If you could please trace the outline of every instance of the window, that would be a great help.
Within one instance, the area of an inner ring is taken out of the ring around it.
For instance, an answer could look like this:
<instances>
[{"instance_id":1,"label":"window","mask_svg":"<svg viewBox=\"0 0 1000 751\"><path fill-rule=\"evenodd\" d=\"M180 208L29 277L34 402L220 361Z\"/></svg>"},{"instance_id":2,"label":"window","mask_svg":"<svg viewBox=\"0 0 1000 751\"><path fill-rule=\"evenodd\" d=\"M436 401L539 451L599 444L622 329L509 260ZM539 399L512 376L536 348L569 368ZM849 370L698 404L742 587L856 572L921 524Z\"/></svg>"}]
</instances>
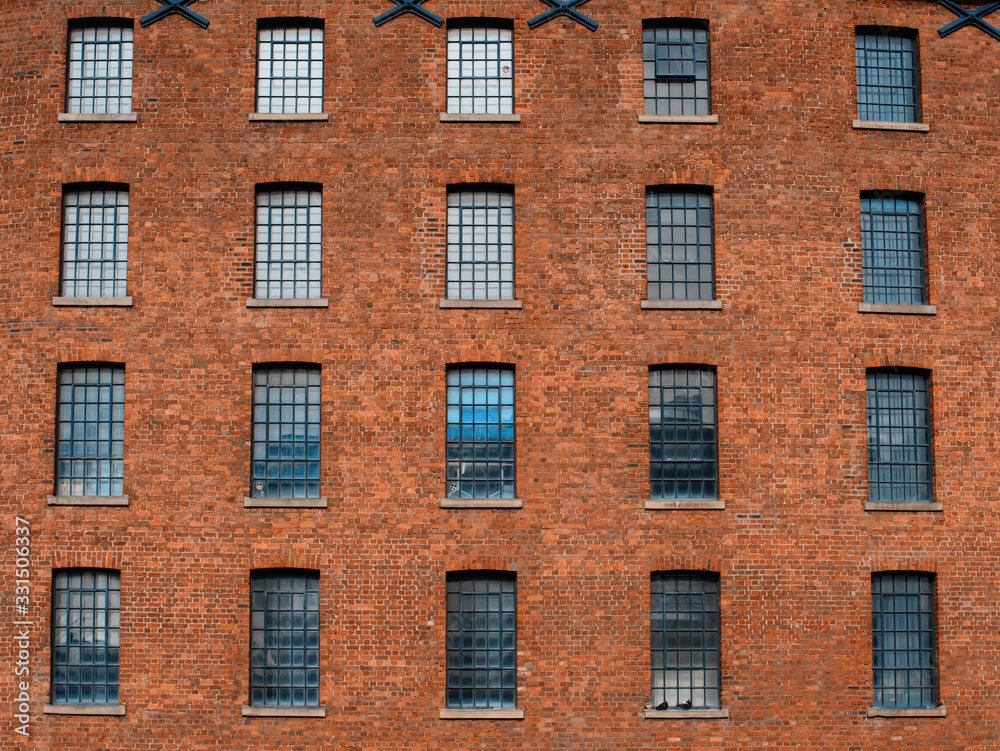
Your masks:
<instances>
[{"instance_id":1,"label":"window","mask_svg":"<svg viewBox=\"0 0 1000 751\"><path fill-rule=\"evenodd\" d=\"M293 571L264 571L251 574L250 702L252 707L315 707L319 705L319 578L316 572Z\"/></svg>"},{"instance_id":2,"label":"window","mask_svg":"<svg viewBox=\"0 0 1000 751\"><path fill-rule=\"evenodd\" d=\"M447 434L446 457L447 497L470 499L510 499L515 498L514 372L511 368L452 368L447 375Z\"/></svg>"},{"instance_id":3,"label":"window","mask_svg":"<svg viewBox=\"0 0 1000 751\"><path fill-rule=\"evenodd\" d=\"M253 433L252 498L320 498L320 372L318 368L287 368L265 367L255 369L253 393Z\"/></svg>"},{"instance_id":4,"label":"window","mask_svg":"<svg viewBox=\"0 0 1000 751\"><path fill-rule=\"evenodd\" d=\"M322 197L319 189L296 186L279 186L274 188L258 189L256 197L256 232L255 297L259 299L317 299L321 297L322 223Z\"/></svg>"},{"instance_id":5,"label":"window","mask_svg":"<svg viewBox=\"0 0 1000 751\"><path fill-rule=\"evenodd\" d=\"M928 376L918 373L883 371L872 371L867 374L867 405L869 472L869 497L871 502L932 502L930 447L930 422Z\"/></svg>"},{"instance_id":6,"label":"window","mask_svg":"<svg viewBox=\"0 0 1000 751\"><path fill-rule=\"evenodd\" d=\"M131 25L107 23L103 25L74 26L69 29L67 92L66 106L68 113L109 114L131 114L132 97L133 31Z\"/></svg>"},{"instance_id":7,"label":"window","mask_svg":"<svg viewBox=\"0 0 1000 751\"><path fill-rule=\"evenodd\" d=\"M716 391L714 372L706 369L658 368L649 370L649 404L650 498L656 500L716 499L718 494L717 479Z\"/></svg>"},{"instance_id":8,"label":"window","mask_svg":"<svg viewBox=\"0 0 1000 751\"><path fill-rule=\"evenodd\" d=\"M67 367L60 370L59 379L57 417L57 450L56 473L57 495L118 497L123 496L124 368L95 365L82 367Z\"/></svg>"},{"instance_id":9,"label":"window","mask_svg":"<svg viewBox=\"0 0 1000 751\"><path fill-rule=\"evenodd\" d=\"M513 57L512 28L462 26L448 29L447 60L447 112L463 114L513 114Z\"/></svg>"},{"instance_id":10,"label":"window","mask_svg":"<svg viewBox=\"0 0 1000 751\"><path fill-rule=\"evenodd\" d=\"M116 571L84 569L53 572L51 685L52 704L119 704L120 626L120 574Z\"/></svg>"},{"instance_id":11,"label":"window","mask_svg":"<svg viewBox=\"0 0 1000 751\"><path fill-rule=\"evenodd\" d=\"M653 706L659 708L718 708L720 704L719 585L718 575L682 572L653 573L651 580L651 698Z\"/></svg>"},{"instance_id":12,"label":"window","mask_svg":"<svg viewBox=\"0 0 1000 751\"><path fill-rule=\"evenodd\" d=\"M900 196L888 195L868 195L861 198L863 266L863 298L866 303L921 305L926 304L924 248L921 201Z\"/></svg>"},{"instance_id":13,"label":"window","mask_svg":"<svg viewBox=\"0 0 1000 751\"><path fill-rule=\"evenodd\" d=\"M447 299L476 300L514 300L514 213L512 192L496 188L483 188L475 190L455 190L448 193L447 278Z\"/></svg>"},{"instance_id":14,"label":"window","mask_svg":"<svg viewBox=\"0 0 1000 751\"><path fill-rule=\"evenodd\" d=\"M446 703L449 708L472 709L513 709L517 707L516 686L516 580L512 573L476 572L449 574L447 580L447 648Z\"/></svg>"},{"instance_id":15,"label":"window","mask_svg":"<svg viewBox=\"0 0 1000 751\"><path fill-rule=\"evenodd\" d=\"M644 111L646 115L705 116L710 114L709 83L709 43L707 22L695 21L674 22L645 22L643 30L643 65Z\"/></svg>"},{"instance_id":16,"label":"window","mask_svg":"<svg viewBox=\"0 0 1000 751\"><path fill-rule=\"evenodd\" d=\"M127 293L127 277L129 194L127 188L91 185L85 188L69 189L64 192L63 225L62 294L67 297L125 297Z\"/></svg>"},{"instance_id":17,"label":"window","mask_svg":"<svg viewBox=\"0 0 1000 751\"><path fill-rule=\"evenodd\" d=\"M936 703L935 626L933 577L922 573L874 573L872 580L873 706L885 708L934 708Z\"/></svg>"},{"instance_id":18,"label":"window","mask_svg":"<svg viewBox=\"0 0 1000 751\"><path fill-rule=\"evenodd\" d=\"M258 26L257 112L273 114L323 113L323 74L324 60L323 29L321 25L299 25L301 19L294 19L285 24Z\"/></svg>"},{"instance_id":19,"label":"window","mask_svg":"<svg viewBox=\"0 0 1000 751\"><path fill-rule=\"evenodd\" d=\"M647 271L647 300L713 300L715 295L714 284L714 264L712 196L706 192L694 192L649 190L646 197Z\"/></svg>"},{"instance_id":20,"label":"window","mask_svg":"<svg viewBox=\"0 0 1000 751\"><path fill-rule=\"evenodd\" d=\"M856 61L858 112L859 119L865 121L899 122L914 123L919 122L917 79L916 40L914 33L899 30L888 33L874 29L858 28L856 35Z\"/></svg>"}]
</instances>

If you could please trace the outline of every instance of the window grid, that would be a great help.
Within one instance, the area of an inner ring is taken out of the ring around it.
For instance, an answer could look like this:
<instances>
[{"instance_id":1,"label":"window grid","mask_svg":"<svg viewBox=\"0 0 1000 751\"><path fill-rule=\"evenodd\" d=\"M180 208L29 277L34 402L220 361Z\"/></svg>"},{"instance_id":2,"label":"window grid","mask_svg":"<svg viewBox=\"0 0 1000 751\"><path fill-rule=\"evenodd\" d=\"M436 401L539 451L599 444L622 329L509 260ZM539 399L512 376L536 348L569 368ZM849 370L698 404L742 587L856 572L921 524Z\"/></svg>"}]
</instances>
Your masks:
<instances>
[{"instance_id":1,"label":"window grid","mask_svg":"<svg viewBox=\"0 0 1000 751\"><path fill-rule=\"evenodd\" d=\"M715 295L712 196L705 193L666 191L649 191L646 198L647 300L713 300Z\"/></svg>"},{"instance_id":2,"label":"window grid","mask_svg":"<svg viewBox=\"0 0 1000 751\"><path fill-rule=\"evenodd\" d=\"M514 219L513 194L509 192L477 190L473 191L453 191L448 193L447 283L447 299L480 300L514 300Z\"/></svg>"},{"instance_id":3,"label":"window grid","mask_svg":"<svg viewBox=\"0 0 1000 751\"><path fill-rule=\"evenodd\" d=\"M861 201L863 263L863 286L864 302L871 303L922 305L926 303L922 207L919 201L893 197L880 198L863 197Z\"/></svg>"},{"instance_id":4,"label":"window grid","mask_svg":"<svg viewBox=\"0 0 1000 751\"><path fill-rule=\"evenodd\" d=\"M650 486L650 499L717 499L717 450L715 374L711 370L661 368L649 370Z\"/></svg>"},{"instance_id":5,"label":"window grid","mask_svg":"<svg viewBox=\"0 0 1000 751\"><path fill-rule=\"evenodd\" d=\"M250 705L257 707L314 707L319 705L319 574L282 572L252 575L251 584Z\"/></svg>"},{"instance_id":6,"label":"window grid","mask_svg":"<svg viewBox=\"0 0 1000 751\"><path fill-rule=\"evenodd\" d=\"M643 28L643 65L644 113L651 115L677 115L702 116L710 114L709 84L709 61L708 30L692 26L674 26L663 25Z\"/></svg>"},{"instance_id":7,"label":"window grid","mask_svg":"<svg viewBox=\"0 0 1000 751\"><path fill-rule=\"evenodd\" d=\"M928 388L928 379L924 375L911 373L869 372L867 376L867 400L869 475L869 496L871 502L931 502L930 418Z\"/></svg>"},{"instance_id":8,"label":"window grid","mask_svg":"<svg viewBox=\"0 0 1000 751\"><path fill-rule=\"evenodd\" d=\"M508 369L486 368L461 368L449 370L447 377L447 418L446 477L448 498L478 498L511 499L515 497L514 371Z\"/></svg>"},{"instance_id":9,"label":"window grid","mask_svg":"<svg viewBox=\"0 0 1000 751\"><path fill-rule=\"evenodd\" d=\"M252 493L254 498L320 498L320 370L313 368L261 368L254 371Z\"/></svg>"},{"instance_id":10,"label":"window grid","mask_svg":"<svg viewBox=\"0 0 1000 751\"><path fill-rule=\"evenodd\" d=\"M123 495L124 369L105 366L65 368L60 371L57 416L57 459L56 466L57 494L65 496L108 496L115 497Z\"/></svg>"},{"instance_id":11,"label":"window grid","mask_svg":"<svg viewBox=\"0 0 1000 751\"><path fill-rule=\"evenodd\" d=\"M856 34L856 60L858 108L858 118L866 121L919 122L917 86L916 42L913 37L869 32Z\"/></svg>"},{"instance_id":12,"label":"window grid","mask_svg":"<svg viewBox=\"0 0 1000 751\"><path fill-rule=\"evenodd\" d=\"M916 574L887 573L872 575L873 694L873 706L889 708L931 708L936 706L935 623L932 576Z\"/></svg>"},{"instance_id":13,"label":"window grid","mask_svg":"<svg viewBox=\"0 0 1000 751\"><path fill-rule=\"evenodd\" d=\"M105 114L125 114L131 112L133 63L133 31L132 27L112 26L73 28L69 33L67 91L66 107L68 113Z\"/></svg>"},{"instance_id":14,"label":"window grid","mask_svg":"<svg viewBox=\"0 0 1000 751\"><path fill-rule=\"evenodd\" d=\"M53 578L51 683L52 704L119 704L120 626L120 576L118 572L83 570L55 572Z\"/></svg>"},{"instance_id":15,"label":"window grid","mask_svg":"<svg viewBox=\"0 0 1000 751\"><path fill-rule=\"evenodd\" d=\"M719 595L718 578L711 575L680 573L654 573L651 579L651 658L652 680L651 699L654 707L718 708L720 704L719 631Z\"/></svg>"},{"instance_id":16,"label":"window grid","mask_svg":"<svg viewBox=\"0 0 1000 751\"><path fill-rule=\"evenodd\" d=\"M512 30L503 28L464 27L449 29L447 48L447 113L487 114L513 114L513 57Z\"/></svg>"},{"instance_id":17,"label":"window grid","mask_svg":"<svg viewBox=\"0 0 1000 751\"><path fill-rule=\"evenodd\" d=\"M460 575L449 575L447 583L447 673L446 705L451 708L474 709L499 709L516 708L516 583L514 575L476 573Z\"/></svg>"},{"instance_id":18,"label":"window grid","mask_svg":"<svg viewBox=\"0 0 1000 751\"><path fill-rule=\"evenodd\" d=\"M127 275L129 196L128 190L103 189L69 190L64 195L62 294L68 297L123 297L127 295Z\"/></svg>"},{"instance_id":19,"label":"window grid","mask_svg":"<svg viewBox=\"0 0 1000 751\"><path fill-rule=\"evenodd\" d=\"M256 238L255 297L259 299L317 299L321 297L322 225L322 196L319 190L283 189L258 191L256 199Z\"/></svg>"},{"instance_id":20,"label":"window grid","mask_svg":"<svg viewBox=\"0 0 1000 751\"><path fill-rule=\"evenodd\" d=\"M323 28L272 27L258 29L257 112L274 114L323 113L323 73L324 59Z\"/></svg>"}]
</instances>

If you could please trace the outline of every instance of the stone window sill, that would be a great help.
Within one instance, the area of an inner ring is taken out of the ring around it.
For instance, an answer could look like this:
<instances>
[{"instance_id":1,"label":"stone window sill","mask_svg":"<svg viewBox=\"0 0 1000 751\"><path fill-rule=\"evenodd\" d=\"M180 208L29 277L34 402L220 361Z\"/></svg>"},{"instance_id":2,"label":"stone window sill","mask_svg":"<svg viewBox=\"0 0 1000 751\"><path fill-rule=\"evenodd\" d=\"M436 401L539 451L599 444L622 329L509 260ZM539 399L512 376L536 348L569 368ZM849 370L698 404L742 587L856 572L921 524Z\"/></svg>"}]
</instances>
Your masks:
<instances>
[{"instance_id":1,"label":"stone window sill","mask_svg":"<svg viewBox=\"0 0 1000 751\"><path fill-rule=\"evenodd\" d=\"M704 115L700 116L694 115L656 115L642 114L638 116L638 122L652 124L656 123L699 124L716 124L720 121L718 115Z\"/></svg>"},{"instance_id":2,"label":"stone window sill","mask_svg":"<svg viewBox=\"0 0 1000 751\"><path fill-rule=\"evenodd\" d=\"M865 511L913 512L943 512L943 502L920 503L912 502L871 502L869 501L864 504Z\"/></svg>"},{"instance_id":3,"label":"stone window sill","mask_svg":"<svg viewBox=\"0 0 1000 751\"><path fill-rule=\"evenodd\" d=\"M678 500L659 500L647 499L644 503L645 510L718 510L725 509L725 501L716 499Z\"/></svg>"},{"instance_id":4,"label":"stone window sill","mask_svg":"<svg viewBox=\"0 0 1000 751\"><path fill-rule=\"evenodd\" d=\"M675 720L698 719L727 719L730 717L728 707L724 709L673 709L661 710L649 709L645 710L644 715L645 719L660 719Z\"/></svg>"},{"instance_id":5,"label":"stone window sill","mask_svg":"<svg viewBox=\"0 0 1000 751\"><path fill-rule=\"evenodd\" d=\"M867 709L867 717L902 718L935 717L943 717L947 716L947 711L944 705L932 708L890 708L872 707Z\"/></svg>"},{"instance_id":6,"label":"stone window sill","mask_svg":"<svg viewBox=\"0 0 1000 751\"><path fill-rule=\"evenodd\" d=\"M681 301L665 300L640 300L640 308L644 310L723 310L723 303L721 300L685 300Z\"/></svg>"},{"instance_id":7,"label":"stone window sill","mask_svg":"<svg viewBox=\"0 0 1000 751\"><path fill-rule=\"evenodd\" d=\"M439 711L439 719L460 720L519 720L524 718L524 709L463 709L441 708Z\"/></svg>"},{"instance_id":8,"label":"stone window sill","mask_svg":"<svg viewBox=\"0 0 1000 751\"><path fill-rule=\"evenodd\" d=\"M81 306L104 307L132 307L133 303L133 296L115 297L64 297L60 296L52 298L52 306Z\"/></svg>"},{"instance_id":9,"label":"stone window sill","mask_svg":"<svg viewBox=\"0 0 1000 751\"><path fill-rule=\"evenodd\" d=\"M518 498L512 499L470 499L446 498L439 501L440 508L467 509L515 509L523 507L523 500Z\"/></svg>"},{"instance_id":10,"label":"stone window sill","mask_svg":"<svg viewBox=\"0 0 1000 751\"><path fill-rule=\"evenodd\" d=\"M137 122L137 113L59 113L57 117L57 122L78 123L132 123Z\"/></svg>"},{"instance_id":11,"label":"stone window sill","mask_svg":"<svg viewBox=\"0 0 1000 751\"><path fill-rule=\"evenodd\" d=\"M929 125L924 123L914 123L883 121L869 121L854 119L851 126L855 129L880 130L908 131L910 132L929 132Z\"/></svg>"},{"instance_id":12,"label":"stone window sill","mask_svg":"<svg viewBox=\"0 0 1000 751\"><path fill-rule=\"evenodd\" d=\"M65 704L55 705L47 704L43 706L43 714L79 715L124 716L126 713L126 704L106 705L73 705Z\"/></svg>"},{"instance_id":13,"label":"stone window sill","mask_svg":"<svg viewBox=\"0 0 1000 751\"><path fill-rule=\"evenodd\" d=\"M247 717L299 717L322 718L326 717L326 709L323 707L264 707L242 706L242 716Z\"/></svg>"},{"instance_id":14,"label":"stone window sill","mask_svg":"<svg viewBox=\"0 0 1000 751\"><path fill-rule=\"evenodd\" d=\"M516 123L521 123L521 114L517 113L507 114L465 113L439 113L440 122L466 122L470 123L479 122Z\"/></svg>"},{"instance_id":15,"label":"stone window sill","mask_svg":"<svg viewBox=\"0 0 1000 751\"><path fill-rule=\"evenodd\" d=\"M463 300L441 299L438 304L440 309L472 309L476 308L485 309L522 309L523 305L523 301L518 299L512 300Z\"/></svg>"},{"instance_id":16,"label":"stone window sill","mask_svg":"<svg viewBox=\"0 0 1000 751\"><path fill-rule=\"evenodd\" d=\"M251 308L329 308L329 298L300 299L268 299L248 298L246 301L246 307Z\"/></svg>"},{"instance_id":17,"label":"stone window sill","mask_svg":"<svg viewBox=\"0 0 1000 751\"><path fill-rule=\"evenodd\" d=\"M296 122L319 121L329 121L330 117L329 113L251 113L248 119L252 122Z\"/></svg>"},{"instance_id":18,"label":"stone window sill","mask_svg":"<svg viewBox=\"0 0 1000 751\"><path fill-rule=\"evenodd\" d=\"M82 506L128 506L130 501L129 496L82 496L60 495L46 495L47 505Z\"/></svg>"},{"instance_id":19,"label":"stone window sill","mask_svg":"<svg viewBox=\"0 0 1000 751\"><path fill-rule=\"evenodd\" d=\"M858 307L858 311L862 313L906 314L913 315L937 315L937 309L935 305L914 305L859 303Z\"/></svg>"},{"instance_id":20,"label":"stone window sill","mask_svg":"<svg viewBox=\"0 0 1000 751\"><path fill-rule=\"evenodd\" d=\"M324 497L316 498L256 498L244 497L243 504L245 508L285 508L289 509L308 508L328 508L328 499Z\"/></svg>"}]
</instances>

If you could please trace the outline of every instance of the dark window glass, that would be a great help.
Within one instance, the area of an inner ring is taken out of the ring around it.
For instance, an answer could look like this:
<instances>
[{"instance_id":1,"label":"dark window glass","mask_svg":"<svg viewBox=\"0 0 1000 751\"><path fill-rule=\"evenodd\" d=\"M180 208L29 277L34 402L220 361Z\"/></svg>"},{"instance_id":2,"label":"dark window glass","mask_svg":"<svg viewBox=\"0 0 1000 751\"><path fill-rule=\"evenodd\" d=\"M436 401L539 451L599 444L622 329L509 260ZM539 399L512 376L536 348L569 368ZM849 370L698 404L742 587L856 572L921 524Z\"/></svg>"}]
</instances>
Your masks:
<instances>
[{"instance_id":1,"label":"dark window glass","mask_svg":"<svg viewBox=\"0 0 1000 751\"><path fill-rule=\"evenodd\" d=\"M462 27L449 29L447 47L447 112L452 113L513 114L513 55L512 30L507 28Z\"/></svg>"},{"instance_id":2,"label":"dark window glass","mask_svg":"<svg viewBox=\"0 0 1000 751\"><path fill-rule=\"evenodd\" d=\"M509 369L491 368L455 368L447 372L447 427L446 466L447 498L515 498L514 371Z\"/></svg>"},{"instance_id":3,"label":"dark window glass","mask_svg":"<svg viewBox=\"0 0 1000 751\"><path fill-rule=\"evenodd\" d=\"M323 113L323 81L324 49L322 28L276 26L258 28L257 112L270 114Z\"/></svg>"},{"instance_id":4,"label":"dark window glass","mask_svg":"<svg viewBox=\"0 0 1000 751\"><path fill-rule=\"evenodd\" d=\"M287 498L320 498L320 371L315 368L259 368L254 371L252 497Z\"/></svg>"},{"instance_id":5,"label":"dark window glass","mask_svg":"<svg viewBox=\"0 0 1000 751\"><path fill-rule=\"evenodd\" d=\"M921 205L919 201L888 196L890 197L861 197L864 301L868 303L922 305L926 303L923 228Z\"/></svg>"},{"instance_id":6,"label":"dark window glass","mask_svg":"<svg viewBox=\"0 0 1000 751\"><path fill-rule=\"evenodd\" d=\"M916 41L914 37L866 31L856 34L856 61L858 108L858 119L869 121L919 122L917 82Z\"/></svg>"},{"instance_id":7,"label":"dark window glass","mask_svg":"<svg viewBox=\"0 0 1000 751\"><path fill-rule=\"evenodd\" d=\"M873 703L875 707L896 708L931 708L936 706L935 623L932 576L907 573L884 573L872 575Z\"/></svg>"},{"instance_id":8,"label":"dark window glass","mask_svg":"<svg viewBox=\"0 0 1000 751\"><path fill-rule=\"evenodd\" d=\"M123 496L124 412L124 369L110 366L62 368L58 378L56 490L58 495L73 496Z\"/></svg>"},{"instance_id":9,"label":"dark window glass","mask_svg":"<svg viewBox=\"0 0 1000 751\"><path fill-rule=\"evenodd\" d=\"M66 106L68 113L103 114L131 113L132 98L133 52L133 28L120 26L88 26L69 29L67 92Z\"/></svg>"},{"instance_id":10,"label":"dark window glass","mask_svg":"<svg viewBox=\"0 0 1000 751\"><path fill-rule=\"evenodd\" d=\"M647 296L647 300L713 300L715 295L714 286L714 261L712 196L706 193L666 191L648 191L646 198Z\"/></svg>"},{"instance_id":11,"label":"dark window glass","mask_svg":"<svg viewBox=\"0 0 1000 751\"><path fill-rule=\"evenodd\" d=\"M710 114L709 83L709 42L707 29L699 26L659 25L645 27L643 31L643 63L644 113L652 115L678 115L701 116Z\"/></svg>"},{"instance_id":12,"label":"dark window glass","mask_svg":"<svg viewBox=\"0 0 1000 751\"><path fill-rule=\"evenodd\" d=\"M514 575L502 573L477 572L466 574L449 574L447 584L447 706L452 708L475 709L516 708L516 584Z\"/></svg>"},{"instance_id":13,"label":"dark window glass","mask_svg":"<svg viewBox=\"0 0 1000 751\"><path fill-rule=\"evenodd\" d=\"M682 706L698 708L718 708L720 704L719 587L717 575L690 573L654 573L651 578L651 654L652 684L651 697L653 706L664 709Z\"/></svg>"},{"instance_id":14,"label":"dark window glass","mask_svg":"<svg viewBox=\"0 0 1000 751\"><path fill-rule=\"evenodd\" d=\"M284 571L256 573L251 576L250 701L252 707L314 707L319 705L319 579L316 573Z\"/></svg>"},{"instance_id":15,"label":"dark window glass","mask_svg":"<svg viewBox=\"0 0 1000 751\"><path fill-rule=\"evenodd\" d=\"M717 499L717 455L715 374L712 370L663 368L649 370L650 494L651 499Z\"/></svg>"},{"instance_id":16,"label":"dark window glass","mask_svg":"<svg viewBox=\"0 0 1000 751\"><path fill-rule=\"evenodd\" d=\"M476 190L472 191L453 191L448 194L448 219L446 295L448 299L479 300L514 300L514 214L513 195L510 191Z\"/></svg>"},{"instance_id":17,"label":"dark window glass","mask_svg":"<svg viewBox=\"0 0 1000 751\"><path fill-rule=\"evenodd\" d=\"M930 414L927 376L916 373L902 373L876 371L867 373L867 399L869 478L869 497L872 502L932 502L931 480Z\"/></svg>"},{"instance_id":18,"label":"dark window glass","mask_svg":"<svg viewBox=\"0 0 1000 751\"><path fill-rule=\"evenodd\" d=\"M120 575L117 571L85 570L54 571L53 580L51 685L52 704L119 704L120 626Z\"/></svg>"},{"instance_id":19,"label":"dark window glass","mask_svg":"<svg viewBox=\"0 0 1000 751\"><path fill-rule=\"evenodd\" d=\"M287 188L274 190L258 190L256 199L255 297L259 299L317 299L321 297L322 227L322 196L319 190Z\"/></svg>"},{"instance_id":20,"label":"dark window glass","mask_svg":"<svg viewBox=\"0 0 1000 751\"><path fill-rule=\"evenodd\" d=\"M63 226L62 295L69 297L123 297L127 295L128 231L129 215L129 191L110 188L66 190L63 200Z\"/></svg>"}]
</instances>

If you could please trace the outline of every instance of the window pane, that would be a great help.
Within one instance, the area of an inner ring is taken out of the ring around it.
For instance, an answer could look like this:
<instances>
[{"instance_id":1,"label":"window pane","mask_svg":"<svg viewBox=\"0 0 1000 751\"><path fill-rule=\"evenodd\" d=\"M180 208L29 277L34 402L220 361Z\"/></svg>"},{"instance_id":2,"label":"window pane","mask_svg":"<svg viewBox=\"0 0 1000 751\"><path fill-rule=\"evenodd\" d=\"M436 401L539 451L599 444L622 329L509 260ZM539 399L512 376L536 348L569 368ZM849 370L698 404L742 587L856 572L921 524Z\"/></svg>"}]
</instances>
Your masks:
<instances>
[{"instance_id":1,"label":"window pane","mask_svg":"<svg viewBox=\"0 0 1000 751\"><path fill-rule=\"evenodd\" d=\"M65 297L121 297L126 295L128 240L128 219L129 191L104 188L81 189L64 192L63 249L61 291Z\"/></svg>"},{"instance_id":2,"label":"window pane","mask_svg":"<svg viewBox=\"0 0 1000 751\"><path fill-rule=\"evenodd\" d=\"M257 112L284 114L323 112L323 32L320 28L258 28Z\"/></svg>"},{"instance_id":3,"label":"window pane","mask_svg":"<svg viewBox=\"0 0 1000 751\"><path fill-rule=\"evenodd\" d=\"M453 191L448 194L448 216L446 286L447 299L506 300L514 299L514 226L513 193L499 190Z\"/></svg>"},{"instance_id":4,"label":"window pane","mask_svg":"<svg viewBox=\"0 0 1000 751\"><path fill-rule=\"evenodd\" d=\"M876 707L899 708L930 708L936 706L935 632L932 577L924 574L885 573L872 575L873 703Z\"/></svg>"},{"instance_id":5,"label":"window pane","mask_svg":"<svg viewBox=\"0 0 1000 751\"><path fill-rule=\"evenodd\" d=\"M649 409L650 499L713 499L718 497L716 427L716 398L715 375L713 371L692 369L651 369L649 375Z\"/></svg>"},{"instance_id":6,"label":"window pane","mask_svg":"<svg viewBox=\"0 0 1000 751\"><path fill-rule=\"evenodd\" d=\"M673 26L644 27L643 34L643 69L644 113L652 115L677 115L700 116L711 114L709 94L709 64L708 31L704 28Z\"/></svg>"},{"instance_id":7,"label":"window pane","mask_svg":"<svg viewBox=\"0 0 1000 751\"><path fill-rule=\"evenodd\" d=\"M919 122L915 37L880 33L872 30L856 34L856 61L858 116L861 120L891 122Z\"/></svg>"},{"instance_id":8,"label":"window pane","mask_svg":"<svg viewBox=\"0 0 1000 751\"><path fill-rule=\"evenodd\" d=\"M922 210L920 201L889 197L862 197L861 204L863 263L863 298L865 303L888 304L921 305L926 304Z\"/></svg>"},{"instance_id":9,"label":"window pane","mask_svg":"<svg viewBox=\"0 0 1000 751\"><path fill-rule=\"evenodd\" d=\"M69 38L66 105L68 113L122 114L131 112L131 93L133 50L133 31L132 27L110 26L71 29Z\"/></svg>"},{"instance_id":10,"label":"window pane","mask_svg":"<svg viewBox=\"0 0 1000 751\"><path fill-rule=\"evenodd\" d=\"M515 428L513 378L513 370L494 368L462 368L449 370L447 396L446 493L448 498L484 498L511 499L515 497Z\"/></svg>"},{"instance_id":11,"label":"window pane","mask_svg":"<svg viewBox=\"0 0 1000 751\"><path fill-rule=\"evenodd\" d=\"M320 498L320 371L316 368L259 368L254 372L253 407L253 431L251 496L255 498Z\"/></svg>"},{"instance_id":12,"label":"window pane","mask_svg":"<svg viewBox=\"0 0 1000 751\"><path fill-rule=\"evenodd\" d=\"M123 496L123 479L120 469L124 452L123 441L113 439L124 435L124 369L105 366L62 368L59 375L57 418L57 439L56 494L66 496Z\"/></svg>"},{"instance_id":13,"label":"window pane","mask_svg":"<svg viewBox=\"0 0 1000 751\"><path fill-rule=\"evenodd\" d=\"M255 299L316 299L321 297L321 280L322 196L320 191L299 189L290 186L279 189L258 191L256 201Z\"/></svg>"},{"instance_id":14,"label":"window pane","mask_svg":"<svg viewBox=\"0 0 1000 751\"><path fill-rule=\"evenodd\" d=\"M867 401L869 476L869 499L873 502L917 502L928 503L932 501L928 377L918 373L899 374L880 370L867 373Z\"/></svg>"},{"instance_id":15,"label":"window pane","mask_svg":"<svg viewBox=\"0 0 1000 751\"><path fill-rule=\"evenodd\" d=\"M513 114L513 56L512 31L508 29L464 27L448 30L447 60L447 113Z\"/></svg>"},{"instance_id":16,"label":"window pane","mask_svg":"<svg viewBox=\"0 0 1000 751\"><path fill-rule=\"evenodd\" d=\"M713 300L715 296L712 196L706 193L698 193L667 191L648 191L646 198L647 273L647 300Z\"/></svg>"}]
</instances>

